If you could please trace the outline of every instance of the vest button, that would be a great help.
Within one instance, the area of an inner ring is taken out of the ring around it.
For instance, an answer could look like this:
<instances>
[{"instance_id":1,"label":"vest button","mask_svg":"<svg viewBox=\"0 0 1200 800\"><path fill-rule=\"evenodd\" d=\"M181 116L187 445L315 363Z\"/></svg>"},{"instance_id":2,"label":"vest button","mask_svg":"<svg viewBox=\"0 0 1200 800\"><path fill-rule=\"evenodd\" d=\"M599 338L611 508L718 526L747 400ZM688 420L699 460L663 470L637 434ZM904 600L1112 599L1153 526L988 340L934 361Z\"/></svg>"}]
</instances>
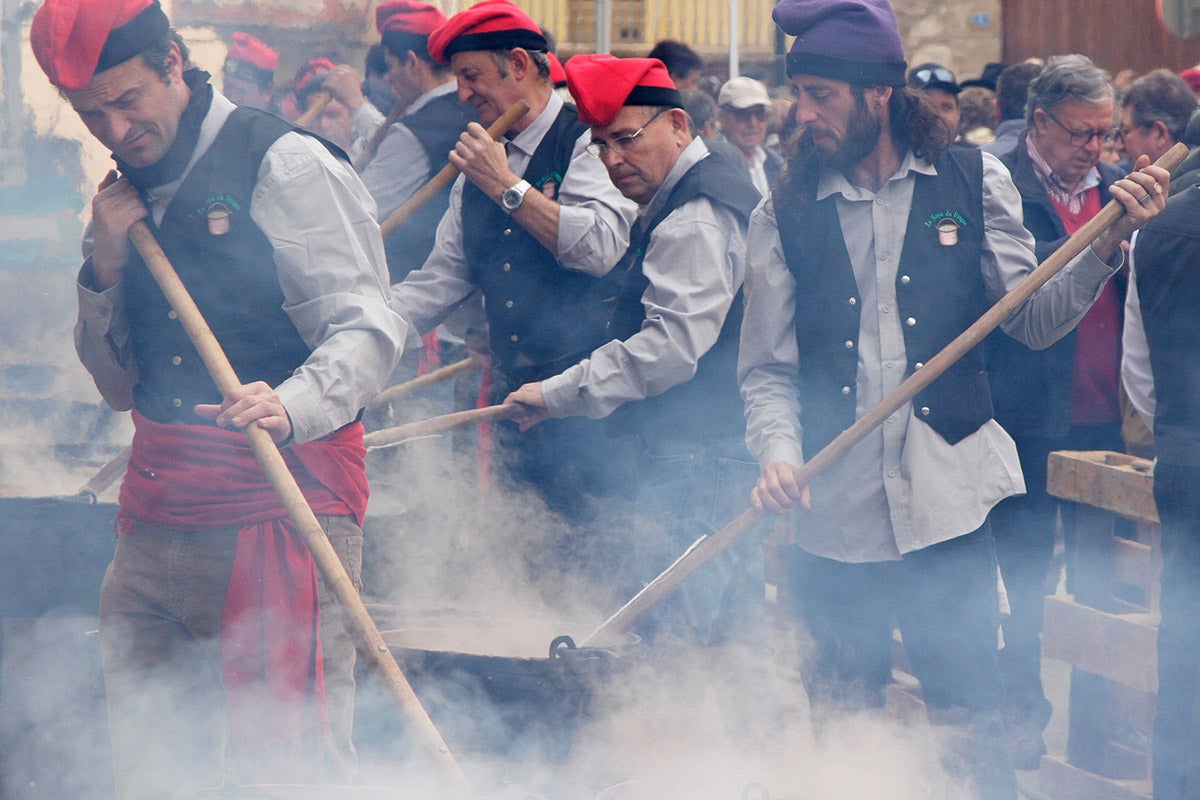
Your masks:
<instances>
[{"instance_id":1,"label":"vest button","mask_svg":"<svg viewBox=\"0 0 1200 800\"><path fill-rule=\"evenodd\" d=\"M905 320L905 324L910 327L916 326L916 321L914 317L909 317Z\"/></svg>"},{"instance_id":2,"label":"vest button","mask_svg":"<svg viewBox=\"0 0 1200 800\"><path fill-rule=\"evenodd\" d=\"M849 305L852 306L856 306L858 301L856 297L850 297L848 300Z\"/></svg>"},{"instance_id":3,"label":"vest button","mask_svg":"<svg viewBox=\"0 0 1200 800\"><path fill-rule=\"evenodd\" d=\"M512 300L508 300L504 303L506 308L511 308L514 306L514 302Z\"/></svg>"},{"instance_id":4,"label":"vest button","mask_svg":"<svg viewBox=\"0 0 1200 800\"><path fill-rule=\"evenodd\" d=\"M922 406L920 410L921 415L926 417L930 415L930 408L926 406Z\"/></svg>"},{"instance_id":5,"label":"vest button","mask_svg":"<svg viewBox=\"0 0 1200 800\"><path fill-rule=\"evenodd\" d=\"M182 400L179 398L174 398L172 402L174 406L178 408L182 406Z\"/></svg>"},{"instance_id":6,"label":"vest button","mask_svg":"<svg viewBox=\"0 0 1200 800\"><path fill-rule=\"evenodd\" d=\"M516 342L517 342L519 338L518 335L514 334L510 336L510 340L515 343Z\"/></svg>"},{"instance_id":7,"label":"vest button","mask_svg":"<svg viewBox=\"0 0 1200 800\"><path fill-rule=\"evenodd\" d=\"M180 356L172 356L171 361L172 365L179 366L182 360Z\"/></svg>"},{"instance_id":8,"label":"vest button","mask_svg":"<svg viewBox=\"0 0 1200 800\"><path fill-rule=\"evenodd\" d=\"M845 343L845 347L848 349L853 349L854 347L854 342L851 340L846 340Z\"/></svg>"},{"instance_id":9,"label":"vest button","mask_svg":"<svg viewBox=\"0 0 1200 800\"><path fill-rule=\"evenodd\" d=\"M851 390L850 386L847 385L842 387L841 392L842 394L847 396L849 395Z\"/></svg>"},{"instance_id":10,"label":"vest button","mask_svg":"<svg viewBox=\"0 0 1200 800\"><path fill-rule=\"evenodd\" d=\"M512 234L512 230L511 228L508 228L504 229L503 234L504 236L508 236Z\"/></svg>"},{"instance_id":11,"label":"vest button","mask_svg":"<svg viewBox=\"0 0 1200 800\"><path fill-rule=\"evenodd\" d=\"M167 315L169 319L175 320L178 316L176 311L172 309L172 310L169 311Z\"/></svg>"},{"instance_id":12,"label":"vest button","mask_svg":"<svg viewBox=\"0 0 1200 800\"><path fill-rule=\"evenodd\" d=\"M921 362L916 362L914 366L914 369L919 369L923 367L925 363Z\"/></svg>"},{"instance_id":13,"label":"vest button","mask_svg":"<svg viewBox=\"0 0 1200 800\"><path fill-rule=\"evenodd\" d=\"M910 276L906 275L902 275L900 279L901 285L908 285L911 280Z\"/></svg>"},{"instance_id":14,"label":"vest button","mask_svg":"<svg viewBox=\"0 0 1200 800\"><path fill-rule=\"evenodd\" d=\"M511 264L509 263L504 263L502 267L503 271L507 272L511 271Z\"/></svg>"}]
</instances>

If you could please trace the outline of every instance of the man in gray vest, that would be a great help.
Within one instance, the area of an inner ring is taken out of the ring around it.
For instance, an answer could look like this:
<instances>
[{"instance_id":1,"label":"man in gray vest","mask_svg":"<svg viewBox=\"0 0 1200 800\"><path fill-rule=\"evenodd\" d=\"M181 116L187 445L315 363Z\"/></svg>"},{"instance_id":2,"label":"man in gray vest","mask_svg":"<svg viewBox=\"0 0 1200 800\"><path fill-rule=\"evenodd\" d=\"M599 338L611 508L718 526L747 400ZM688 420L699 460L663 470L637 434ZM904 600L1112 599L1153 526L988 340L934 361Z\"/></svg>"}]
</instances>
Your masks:
<instances>
[{"instance_id":1,"label":"man in gray vest","mask_svg":"<svg viewBox=\"0 0 1200 800\"><path fill-rule=\"evenodd\" d=\"M1014 800L1015 776L1003 744L1000 719L1003 691L996 658L998 618L997 566L986 514L993 504L1024 489L1015 446L993 418L981 348L973 350L809 485L798 485L793 471L899 385L1035 267L1032 238L1021 225L1020 198L996 158L950 144L936 113L905 87L905 61L894 13L884 0L783 0L772 13L785 32L798 36L786 63L798 96L797 120L805 130L784 181L755 213L749 232L745 315L739 371L747 418L747 442L764 469L752 496L754 505L790 515L795 539L791 582L802 618L816 642L814 661L804 673L817 716L841 707L882 706L891 671L891 619L894 614L931 718L964 733L948 739L947 768L964 770L986 800ZM1045 346L1070 329L1123 261L1120 240L1162 208L1168 175L1150 167L1114 185L1127 214L1005 323L1005 331L1032 346Z\"/></svg>"}]
</instances>

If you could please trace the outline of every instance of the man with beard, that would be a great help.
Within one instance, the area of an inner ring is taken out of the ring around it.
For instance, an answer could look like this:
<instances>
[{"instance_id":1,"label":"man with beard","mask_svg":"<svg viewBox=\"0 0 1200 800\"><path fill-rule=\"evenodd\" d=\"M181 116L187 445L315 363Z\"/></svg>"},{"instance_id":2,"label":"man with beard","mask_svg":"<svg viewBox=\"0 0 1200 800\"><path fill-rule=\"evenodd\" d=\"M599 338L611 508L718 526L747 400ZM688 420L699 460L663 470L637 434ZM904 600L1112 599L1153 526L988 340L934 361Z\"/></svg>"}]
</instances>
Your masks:
<instances>
[{"instance_id":1,"label":"man with beard","mask_svg":"<svg viewBox=\"0 0 1200 800\"><path fill-rule=\"evenodd\" d=\"M47 0L31 22L30 41L39 63L96 138L111 150L122 174L109 173L96 195L78 290L77 351L105 399L114 409L133 409L134 440L120 496L117 549L101 588L99 619L118 799L189 798L205 784L307 781L351 777L355 647L337 608L240 429L253 424L271 433L354 582L358 583L367 492L360 410L395 365L405 326L386 306L386 272L371 199L340 151L259 110L235 107L188 64L186 49L157 2L145 0ZM222 397L128 236L131 225L146 220L245 384Z\"/></svg>"},{"instance_id":2,"label":"man with beard","mask_svg":"<svg viewBox=\"0 0 1200 800\"><path fill-rule=\"evenodd\" d=\"M748 237L747 298L739 371L746 407L748 444L764 469L751 497L755 506L793 514L792 590L815 647L814 661L803 671L818 718L836 708L882 707L891 671L891 619L894 614L931 719L960 730L943 759L950 772L965 771L987 800L1012 800L1016 794L1014 771L1003 746L1000 715L1003 690L996 658L998 615L996 560L986 513L999 500L1024 489L1015 447L993 417L982 353L977 347L811 483L798 486L794 470L870 409L1035 268L1032 238L1021 225L1020 199L999 160L973 149L952 147L936 112L905 88L905 63L895 16L885 0L782 0L772 13L784 32L798 36L786 62L797 96L797 120L806 130L779 186L753 216ZM1033 346L1046 346L1071 328L1122 262L1121 239L1163 207L1166 171L1150 167L1113 186L1127 214L1005 322L1005 331Z\"/></svg>"}]
</instances>

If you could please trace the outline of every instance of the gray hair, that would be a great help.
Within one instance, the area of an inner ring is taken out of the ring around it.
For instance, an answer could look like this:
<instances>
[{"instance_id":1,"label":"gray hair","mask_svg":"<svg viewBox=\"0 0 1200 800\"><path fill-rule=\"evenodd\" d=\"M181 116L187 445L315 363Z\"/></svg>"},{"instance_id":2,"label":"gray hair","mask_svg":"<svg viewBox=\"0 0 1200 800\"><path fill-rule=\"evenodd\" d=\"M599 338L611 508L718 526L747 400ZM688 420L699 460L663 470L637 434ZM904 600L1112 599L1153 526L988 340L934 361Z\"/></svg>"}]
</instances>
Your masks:
<instances>
[{"instance_id":1,"label":"gray hair","mask_svg":"<svg viewBox=\"0 0 1200 800\"><path fill-rule=\"evenodd\" d=\"M526 50L537 72L538 77L544 82L550 82L550 64L546 52L538 50ZM497 67L501 78L507 78L509 74L507 62L515 48L502 48L488 51Z\"/></svg>"},{"instance_id":2,"label":"gray hair","mask_svg":"<svg viewBox=\"0 0 1200 800\"><path fill-rule=\"evenodd\" d=\"M1098 106L1114 101L1114 92L1109 74L1095 65L1088 57L1077 54L1052 57L1038 76L1029 85L1025 117L1030 128L1034 126L1034 113L1038 108L1052 112L1064 103L1074 102L1090 106Z\"/></svg>"}]
</instances>

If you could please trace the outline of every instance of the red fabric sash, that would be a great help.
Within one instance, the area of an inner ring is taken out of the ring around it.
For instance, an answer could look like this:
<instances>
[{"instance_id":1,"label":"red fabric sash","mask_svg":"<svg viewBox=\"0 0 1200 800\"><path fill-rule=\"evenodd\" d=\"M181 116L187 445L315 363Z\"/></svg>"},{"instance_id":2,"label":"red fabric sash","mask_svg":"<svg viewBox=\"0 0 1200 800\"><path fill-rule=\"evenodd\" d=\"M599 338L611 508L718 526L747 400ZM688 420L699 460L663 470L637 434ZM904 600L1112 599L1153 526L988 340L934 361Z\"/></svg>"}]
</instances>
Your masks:
<instances>
[{"instance_id":1,"label":"red fabric sash","mask_svg":"<svg viewBox=\"0 0 1200 800\"><path fill-rule=\"evenodd\" d=\"M256 780L290 781L319 778L323 739L327 725L320 643L316 567L305 544L301 541L243 433L205 426L159 424L133 411L135 433L129 465L120 493L119 534L131 534L133 518L182 531L225 527L240 528L223 610L221 638L222 668L236 762L229 777L237 779L248 769ZM368 498L362 424L355 422L318 441L292 446L282 453L314 513L353 516L361 526Z\"/></svg>"}]
</instances>

